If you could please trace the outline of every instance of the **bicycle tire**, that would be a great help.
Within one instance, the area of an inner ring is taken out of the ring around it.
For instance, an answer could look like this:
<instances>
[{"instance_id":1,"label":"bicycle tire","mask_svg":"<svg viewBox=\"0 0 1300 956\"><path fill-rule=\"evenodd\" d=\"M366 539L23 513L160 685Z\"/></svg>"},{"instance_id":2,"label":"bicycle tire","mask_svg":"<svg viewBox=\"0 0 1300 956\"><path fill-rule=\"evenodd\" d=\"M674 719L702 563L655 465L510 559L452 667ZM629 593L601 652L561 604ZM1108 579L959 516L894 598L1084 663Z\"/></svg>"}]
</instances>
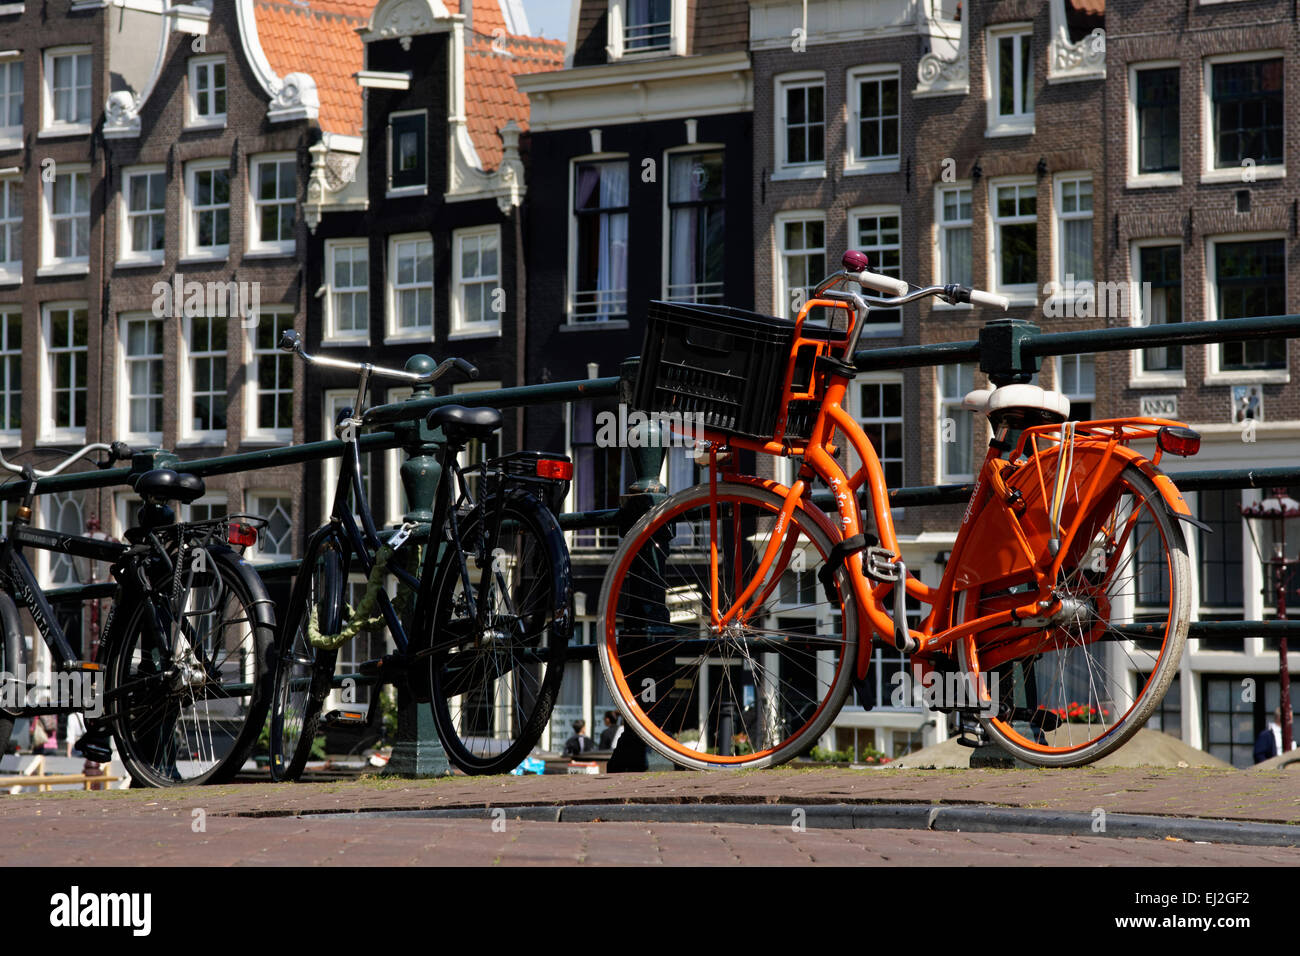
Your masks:
<instances>
[{"instance_id":1,"label":"bicycle tire","mask_svg":"<svg viewBox=\"0 0 1300 956\"><path fill-rule=\"evenodd\" d=\"M17 681L18 675L26 673L25 658L25 645L20 616L16 604L9 594L0 592L0 680ZM15 720L14 714L0 709L0 758L7 753ZM26 693L26 686L15 684L5 688L15 694Z\"/></svg>"},{"instance_id":2,"label":"bicycle tire","mask_svg":"<svg viewBox=\"0 0 1300 956\"><path fill-rule=\"evenodd\" d=\"M195 572L174 628L171 608L142 602L118 610L125 627L112 635L106 661L109 674L107 692L120 757L134 784L154 787L226 782L240 771L263 725L269 704L272 674L270 652L274 639L274 625L269 616L270 598L261 580L247 563L225 547L206 547L206 570ZM144 624L152 606L159 611L169 645L156 646Z\"/></svg>"},{"instance_id":3,"label":"bicycle tire","mask_svg":"<svg viewBox=\"0 0 1300 956\"><path fill-rule=\"evenodd\" d=\"M1009 640L988 647L974 637L958 644L958 664L968 674L979 675L988 660L1000 680L989 709L996 712L979 718L986 736L1018 759L1037 766L1068 767L1088 764L1120 748L1141 728L1162 699L1179 668L1190 619L1190 562L1181 524L1150 477L1131 463L1120 472L1106 502L1089 506L1075 539L1088 549L1073 548L1085 558L1064 570L1058 593L1075 601L1074 614L1012 644ZM1120 516L1137 516L1121 559L1112 562L1104 549L1106 522ZM960 592L955 607L957 621L971 620L990 609L991 598L975 588ZM1158 638L1126 639L1127 627L1158 628ZM1132 621L1113 619L1133 607ZM1056 715L1055 719L1038 715L1042 710Z\"/></svg>"},{"instance_id":4,"label":"bicycle tire","mask_svg":"<svg viewBox=\"0 0 1300 956\"><path fill-rule=\"evenodd\" d=\"M710 620L711 587L697 569L688 556L701 524L710 522L710 487L704 483L671 496L648 511L627 534L614 555L603 582L597 616L598 652L604 678L625 721L650 747L681 766L697 769L742 769L775 766L811 749L835 719L855 677L858 648L858 610L845 565L835 571L836 600L832 603L816 576L840 535L828 517L803 501L791 515L790 527L799 531L791 547L804 555L803 570L785 570L796 577L774 587L751 617L775 626L740 626L732 633L714 634ZM718 526L738 528L719 549L719 582L740 581L733 589L743 589L751 579L784 498L746 483L723 482L717 484ZM744 739L727 747L728 710L733 731L738 710ZM716 690L702 695L708 667L721 668ZM828 622L825 635L796 622L802 617ZM751 542L751 550L737 562L738 542ZM746 669L751 673L753 704L747 704ZM750 652L749 644L764 648L761 663ZM731 592L719 596L720 609L731 603ZM739 697L732 675L737 667L741 678ZM691 537L672 554L673 542L685 536ZM676 611L668 612L669 594L675 594ZM664 572L676 560L676 578ZM734 753L738 745L748 745L750 753ZM840 617L838 628L831 629L836 612ZM793 604L781 598L793 592ZM781 617L795 619L787 628ZM730 556L729 571L720 566ZM754 510L749 516L739 504Z\"/></svg>"},{"instance_id":5,"label":"bicycle tire","mask_svg":"<svg viewBox=\"0 0 1300 956\"><path fill-rule=\"evenodd\" d=\"M562 677L573 625L573 593L570 560L562 532L552 513L530 495L513 494L479 503L458 519L461 548L447 547L434 574L431 631L424 640L461 631L461 643L428 656L430 705L443 748L456 766L470 775L504 773L516 768L538 743L550 718ZM468 615L460 569L460 554L465 554L471 584L477 589L480 570L489 557L485 552L490 521L499 506L502 510L496 549L501 558L493 558L491 618L483 629Z\"/></svg>"},{"instance_id":6,"label":"bicycle tire","mask_svg":"<svg viewBox=\"0 0 1300 956\"><path fill-rule=\"evenodd\" d=\"M322 705L329 692L337 658L337 650L318 649L309 642L308 625L311 608L316 606L319 631L328 634L337 633L342 626L345 579L342 555L337 540L327 533L312 543L303 561L291 595L289 609L276 648L275 682L270 717L270 768L273 779L279 781L297 781L309 758L320 720ZM310 576L303 576L306 569L312 569Z\"/></svg>"}]
</instances>

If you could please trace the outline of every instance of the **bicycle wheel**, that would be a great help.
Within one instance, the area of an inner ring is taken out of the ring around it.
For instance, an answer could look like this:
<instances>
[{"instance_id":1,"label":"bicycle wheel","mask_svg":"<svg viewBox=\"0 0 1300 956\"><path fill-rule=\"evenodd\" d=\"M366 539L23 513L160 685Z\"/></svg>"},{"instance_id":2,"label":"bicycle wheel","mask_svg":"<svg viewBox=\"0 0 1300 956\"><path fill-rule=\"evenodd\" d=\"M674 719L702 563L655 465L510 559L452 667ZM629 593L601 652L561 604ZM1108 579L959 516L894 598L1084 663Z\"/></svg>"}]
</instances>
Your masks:
<instances>
[{"instance_id":1,"label":"bicycle wheel","mask_svg":"<svg viewBox=\"0 0 1300 956\"><path fill-rule=\"evenodd\" d=\"M344 569L338 543L332 535L325 535L316 541L302 562L276 652L276 669L269 728L270 769L274 780L297 780L309 758L318 727L323 701L329 692L337 656L337 650L322 650L311 645L309 630L311 615L315 612L318 630L326 634L338 633L343 621Z\"/></svg>"},{"instance_id":2,"label":"bicycle wheel","mask_svg":"<svg viewBox=\"0 0 1300 956\"><path fill-rule=\"evenodd\" d=\"M26 685L18 683L20 675L26 674L24 642L19 612L11 596L0 591L0 681L7 682L0 687L0 708L6 703L8 697L15 705L21 705L27 693ZM15 718L13 714L0 709L0 757L7 753Z\"/></svg>"},{"instance_id":3,"label":"bicycle wheel","mask_svg":"<svg viewBox=\"0 0 1300 956\"><path fill-rule=\"evenodd\" d=\"M189 552L196 565L188 586L173 603L162 601L119 608L116 613L127 615L120 639L114 638L108 654L108 694L120 756L133 781L151 787L228 781L241 769L264 723L270 698L272 624L257 615L271 604L264 585L248 565L225 548L204 548Z\"/></svg>"},{"instance_id":4,"label":"bicycle wheel","mask_svg":"<svg viewBox=\"0 0 1300 956\"><path fill-rule=\"evenodd\" d=\"M987 736L1019 759L1035 765L1060 767L1084 765L1116 750L1139 730L1163 697L1179 667L1190 618L1190 563L1181 525L1147 474L1128 464L1098 501L1085 504L1076 499L1065 503L1062 524L1067 528L1080 507L1087 509L1074 538L1061 544L1070 556L1063 565L1055 593L1063 607L1050 619L979 633L958 646L959 665L974 675L981 675L990 697L981 723ZM1003 579L961 592L956 605L956 620L966 621L1025 602L1028 586ZM1032 508L1043 506L1038 496L1021 522L1033 522Z\"/></svg>"},{"instance_id":5,"label":"bicycle wheel","mask_svg":"<svg viewBox=\"0 0 1300 956\"><path fill-rule=\"evenodd\" d=\"M538 742L549 719L562 676L573 624L573 594L569 559L562 532L551 513L532 497L516 495L480 503L459 520L461 550L448 547L435 574L431 642L456 642L429 655L429 669L432 713L447 756L467 774L506 773L518 766ZM472 614L483 594L479 586L483 568L491 566L482 617ZM500 529L493 544L490 534L500 508ZM467 595L461 571L462 554L471 588Z\"/></svg>"},{"instance_id":6,"label":"bicycle wheel","mask_svg":"<svg viewBox=\"0 0 1300 956\"><path fill-rule=\"evenodd\" d=\"M766 767L779 764L813 747L834 719L853 681L858 647L858 611L844 567L835 574L835 600L829 600L817 576L838 534L829 519L805 505L793 511L782 552L779 580L772 569L746 605L753 610L743 622L716 627L712 624L710 547L717 543L718 610L724 614L756 575L783 501L777 494L748 485L722 482L717 487L715 523L707 484L679 492L651 509L625 537L606 572L598 612L598 651L605 679L625 720L653 749L683 766L701 769Z\"/></svg>"}]
</instances>

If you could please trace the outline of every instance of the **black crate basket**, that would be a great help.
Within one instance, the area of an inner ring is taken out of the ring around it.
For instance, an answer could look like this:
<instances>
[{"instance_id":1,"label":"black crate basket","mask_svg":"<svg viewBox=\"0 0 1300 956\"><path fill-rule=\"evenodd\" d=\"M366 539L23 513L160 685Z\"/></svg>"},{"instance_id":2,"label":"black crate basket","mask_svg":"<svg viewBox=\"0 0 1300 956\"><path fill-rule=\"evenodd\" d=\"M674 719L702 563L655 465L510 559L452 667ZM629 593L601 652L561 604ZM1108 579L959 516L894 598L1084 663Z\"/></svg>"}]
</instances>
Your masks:
<instances>
[{"instance_id":1,"label":"black crate basket","mask_svg":"<svg viewBox=\"0 0 1300 956\"><path fill-rule=\"evenodd\" d=\"M726 306L654 301L650 302L634 397L635 407L645 412L699 416L707 429L762 441L773 439L795 328L795 322ZM790 406L811 406L785 429L787 439L805 438L820 402L792 401ZM808 382L812 358L800 356L794 375L797 384ZM805 324L804 337L843 334Z\"/></svg>"}]
</instances>

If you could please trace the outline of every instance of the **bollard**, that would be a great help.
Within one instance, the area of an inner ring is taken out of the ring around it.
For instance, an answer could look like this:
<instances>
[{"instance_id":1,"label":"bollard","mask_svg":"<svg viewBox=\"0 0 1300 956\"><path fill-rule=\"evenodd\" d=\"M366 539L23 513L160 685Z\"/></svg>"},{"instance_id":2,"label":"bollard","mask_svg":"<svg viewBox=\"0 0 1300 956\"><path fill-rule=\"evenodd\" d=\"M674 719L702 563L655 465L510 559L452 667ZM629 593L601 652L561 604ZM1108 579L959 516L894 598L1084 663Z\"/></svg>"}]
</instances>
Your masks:
<instances>
[{"instance_id":1,"label":"bollard","mask_svg":"<svg viewBox=\"0 0 1300 956\"><path fill-rule=\"evenodd\" d=\"M398 707L397 739L383 774L392 776L425 777L450 775L451 768L436 730L430 707L416 701L404 677L397 681ZM422 419L393 427L407 455L399 470L408 505L406 520L428 524L432 519L432 508L441 473L438 457L440 430L426 437ZM425 373L436 367L436 362L427 355L416 354L404 364L407 371ZM439 552L431 553L437 533L431 531L424 561L436 561L440 559L442 543L438 541ZM431 386L424 384L414 386L410 401L429 397ZM406 620L403 625L409 628L411 622Z\"/></svg>"}]
</instances>

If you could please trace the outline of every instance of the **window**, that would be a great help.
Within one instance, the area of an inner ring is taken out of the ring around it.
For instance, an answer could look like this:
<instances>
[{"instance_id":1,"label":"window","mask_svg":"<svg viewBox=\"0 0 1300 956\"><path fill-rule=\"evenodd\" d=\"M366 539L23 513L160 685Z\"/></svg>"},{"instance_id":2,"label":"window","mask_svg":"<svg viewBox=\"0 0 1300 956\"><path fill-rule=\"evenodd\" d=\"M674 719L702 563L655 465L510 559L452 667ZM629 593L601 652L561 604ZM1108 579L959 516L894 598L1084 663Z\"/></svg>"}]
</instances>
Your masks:
<instances>
[{"instance_id":1,"label":"window","mask_svg":"<svg viewBox=\"0 0 1300 956\"><path fill-rule=\"evenodd\" d=\"M1248 241L1217 240L1209 243L1213 273L1215 317L1228 319L1241 317L1278 315L1286 313L1285 240L1279 238ZM1286 368L1287 344L1283 338L1218 344L1219 370L1265 370Z\"/></svg>"},{"instance_id":2,"label":"window","mask_svg":"<svg viewBox=\"0 0 1300 956\"><path fill-rule=\"evenodd\" d=\"M227 498L222 494L205 494L205 496L182 508L183 520L187 522L201 522L224 517L228 514Z\"/></svg>"},{"instance_id":3,"label":"window","mask_svg":"<svg viewBox=\"0 0 1300 956\"><path fill-rule=\"evenodd\" d=\"M820 213L795 213L788 216L779 216L776 225L780 256L776 311L778 315L795 316L810 297L817 284L826 274L825 235L825 223Z\"/></svg>"},{"instance_id":4,"label":"window","mask_svg":"<svg viewBox=\"0 0 1300 956\"><path fill-rule=\"evenodd\" d=\"M46 230L44 264L48 266L80 266L88 263L90 228L89 172L87 168L60 166L52 182L46 183L48 229Z\"/></svg>"},{"instance_id":5,"label":"window","mask_svg":"<svg viewBox=\"0 0 1300 956\"><path fill-rule=\"evenodd\" d=\"M903 388L901 379L894 378L887 380L856 381L857 400L855 408L858 421L869 438L881 463L887 483L891 488L902 486L904 478Z\"/></svg>"},{"instance_id":6,"label":"window","mask_svg":"<svg viewBox=\"0 0 1300 956\"><path fill-rule=\"evenodd\" d=\"M226 64L223 57L190 58L189 65L190 94L188 124L192 126L203 125L224 125L226 121L227 105Z\"/></svg>"},{"instance_id":7,"label":"window","mask_svg":"<svg viewBox=\"0 0 1300 956\"><path fill-rule=\"evenodd\" d=\"M389 175L388 194L423 194L427 187L426 158L427 147L426 126L427 119L425 111L415 111L389 114Z\"/></svg>"},{"instance_id":8,"label":"window","mask_svg":"<svg viewBox=\"0 0 1300 956\"><path fill-rule=\"evenodd\" d=\"M225 258L229 251L230 221L230 178L229 167L225 162L201 161L189 165L187 180L187 195L189 210L187 255L210 258Z\"/></svg>"},{"instance_id":9,"label":"window","mask_svg":"<svg viewBox=\"0 0 1300 956\"><path fill-rule=\"evenodd\" d=\"M1056 179L1056 210L1058 230L1057 243L1057 281L1067 290L1076 283L1091 283L1094 277L1093 266L1093 184L1090 176L1067 176Z\"/></svg>"},{"instance_id":10,"label":"window","mask_svg":"<svg viewBox=\"0 0 1300 956\"><path fill-rule=\"evenodd\" d=\"M84 440L87 401L88 333L87 309L84 304L45 306L43 332L46 357L42 394L41 437L48 440L69 439L79 441Z\"/></svg>"},{"instance_id":11,"label":"window","mask_svg":"<svg viewBox=\"0 0 1300 956\"><path fill-rule=\"evenodd\" d=\"M626 17L623 39L624 53L666 50L670 47L672 36L672 0L626 0Z\"/></svg>"},{"instance_id":12,"label":"window","mask_svg":"<svg viewBox=\"0 0 1300 956\"><path fill-rule=\"evenodd\" d=\"M901 278L900 212L898 207L882 207L850 212L850 236L853 247L867 254L871 271L896 278ZM901 325L901 309L872 309L868 315L868 322L875 325ZM820 275L813 280L821 279Z\"/></svg>"},{"instance_id":13,"label":"window","mask_svg":"<svg viewBox=\"0 0 1300 956\"><path fill-rule=\"evenodd\" d=\"M209 317L200 315L185 318L188 380L183 380L181 400L181 431L185 437L193 439L215 439L224 443L227 420L228 385L227 372L227 319L221 316Z\"/></svg>"},{"instance_id":14,"label":"window","mask_svg":"<svg viewBox=\"0 0 1300 956\"><path fill-rule=\"evenodd\" d=\"M23 63L20 57L0 59L0 143L17 145L21 143L23 122Z\"/></svg>"},{"instance_id":15,"label":"window","mask_svg":"<svg viewBox=\"0 0 1300 956\"><path fill-rule=\"evenodd\" d=\"M974 388L974 364L941 366L938 370L940 390L939 434L940 440L940 481L964 481L973 478L973 412L964 409L962 403L966 394Z\"/></svg>"},{"instance_id":16,"label":"window","mask_svg":"<svg viewBox=\"0 0 1300 956\"><path fill-rule=\"evenodd\" d=\"M993 185L994 269L995 288L1000 291L1017 292L1032 296L1036 293L1037 279L1037 239L1036 184L1030 181L1026 182Z\"/></svg>"},{"instance_id":17,"label":"window","mask_svg":"<svg viewBox=\"0 0 1300 956\"><path fill-rule=\"evenodd\" d=\"M123 176L123 234L121 238L121 259L157 262L163 261L165 234L166 193L166 172L160 167L126 172Z\"/></svg>"},{"instance_id":18,"label":"window","mask_svg":"<svg viewBox=\"0 0 1300 956\"><path fill-rule=\"evenodd\" d=\"M824 103L824 83L821 74L777 78L777 98L779 113L777 167L787 167L791 175L823 173L825 128Z\"/></svg>"},{"instance_id":19,"label":"window","mask_svg":"<svg viewBox=\"0 0 1300 956\"><path fill-rule=\"evenodd\" d=\"M394 524L402 522L410 508L401 474L401 467L405 458L403 451L395 448L385 452L385 468L387 475L387 523ZM414 390L407 387L387 389L385 403L393 404L411 399ZM327 516L331 502L327 499L323 503Z\"/></svg>"},{"instance_id":20,"label":"window","mask_svg":"<svg viewBox=\"0 0 1300 956\"><path fill-rule=\"evenodd\" d=\"M849 100L854 111L849 134L849 152L845 168L871 172L895 171L898 167L900 134L899 71L894 66L883 70L875 68L850 72Z\"/></svg>"},{"instance_id":21,"label":"window","mask_svg":"<svg viewBox=\"0 0 1300 956\"><path fill-rule=\"evenodd\" d=\"M1070 419L1076 421L1085 421L1092 419L1092 404L1095 399L1095 369L1094 356L1090 354L1077 354L1057 357L1057 387L1070 401Z\"/></svg>"},{"instance_id":22,"label":"window","mask_svg":"<svg viewBox=\"0 0 1300 956\"><path fill-rule=\"evenodd\" d=\"M17 439L21 433L22 417L22 311L16 306L0 308L0 434Z\"/></svg>"},{"instance_id":23,"label":"window","mask_svg":"<svg viewBox=\"0 0 1300 956\"><path fill-rule=\"evenodd\" d=\"M432 239L426 235L396 236L390 238L390 285L391 293L388 329L388 339L431 339L433 332L433 284Z\"/></svg>"},{"instance_id":24,"label":"window","mask_svg":"<svg viewBox=\"0 0 1300 956\"><path fill-rule=\"evenodd\" d=\"M250 170L250 195L253 206L252 225L249 235L249 251L292 253L295 245L296 206L297 202L296 171L296 158L290 154L252 159Z\"/></svg>"},{"instance_id":25,"label":"window","mask_svg":"<svg viewBox=\"0 0 1300 956\"><path fill-rule=\"evenodd\" d=\"M1203 608L1221 609L1226 608L1241 609L1243 605L1243 519L1240 512L1241 492L1237 489L1201 490L1197 495L1198 518L1212 530L1198 530L1198 553L1200 568L1200 603Z\"/></svg>"},{"instance_id":26,"label":"window","mask_svg":"<svg viewBox=\"0 0 1300 956\"><path fill-rule=\"evenodd\" d=\"M287 492L271 491L250 493L247 498L249 513L267 519L267 524L259 531L257 545L247 554L251 560L260 561L289 560L293 555L292 528L292 500Z\"/></svg>"},{"instance_id":27,"label":"window","mask_svg":"<svg viewBox=\"0 0 1300 956\"><path fill-rule=\"evenodd\" d=\"M1028 25L997 28L988 32L989 104L988 135L1013 135L1033 132L1035 76L1033 54L1032 30Z\"/></svg>"},{"instance_id":28,"label":"window","mask_svg":"<svg viewBox=\"0 0 1300 956\"><path fill-rule=\"evenodd\" d=\"M628 169L626 160L575 163L574 196L574 223L576 250L572 321L581 323L607 321L615 316L622 317L627 313Z\"/></svg>"},{"instance_id":29,"label":"window","mask_svg":"<svg viewBox=\"0 0 1300 956\"><path fill-rule=\"evenodd\" d=\"M1164 696L1148 720L1146 727L1166 734L1180 740L1182 739L1181 675L1176 674L1170 684ZM1137 674L1136 679L1140 688L1149 678L1150 674Z\"/></svg>"},{"instance_id":30,"label":"window","mask_svg":"<svg viewBox=\"0 0 1300 956\"><path fill-rule=\"evenodd\" d=\"M723 301L725 220L724 153L719 151L670 156L668 209L669 223L669 249L667 299L677 301L702 303Z\"/></svg>"},{"instance_id":31,"label":"window","mask_svg":"<svg viewBox=\"0 0 1300 956\"><path fill-rule=\"evenodd\" d=\"M47 51L45 59L46 80L45 129L58 133L89 133L91 120L92 56L89 47L63 48Z\"/></svg>"},{"instance_id":32,"label":"window","mask_svg":"<svg viewBox=\"0 0 1300 956\"><path fill-rule=\"evenodd\" d=\"M21 282L22 263L22 179L12 177L0 177L0 282Z\"/></svg>"},{"instance_id":33,"label":"window","mask_svg":"<svg viewBox=\"0 0 1300 956\"><path fill-rule=\"evenodd\" d=\"M1142 293L1139 303L1139 325L1157 325L1182 322L1182 245L1179 241L1168 244L1139 246L1135 250L1136 272ZM1161 372L1180 371L1184 368L1182 346L1165 346L1140 350L1137 354L1140 372Z\"/></svg>"},{"instance_id":34,"label":"window","mask_svg":"<svg viewBox=\"0 0 1300 956\"><path fill-rule=\"evenodd\" d=\"M279 350L278 345L283 331L293 326L293 316L290 312L264 311L259 314L257 325L250 333L252 348L250 379L252 387L249 405L250 415L248 427L249 436L269 440L288 441L292 439L293 409L295 402L293 383L293 355Z\"/></svg>"},{"instance_id":35,"label":"window","mask_svg":"<svg viewBox=\"0 0 1300 956\"><path fill-rule=\"evenodd\" d=\"M499 456L501 452L501 435L499 430L485 438L472 438L467 441L457 458L459 465L463 469ZM502 383L498 381L477 381L457 383L452 386L452 395L465 395L502 388ZM472 496L478 498L482 486L480 474L466 475L466 483Z\"/></svg>"},{"instance_id":36,"label":"window","mask_svg":"<svg viewBox=\"0 0 1300 956\"><path fill-rule=\"evenodd\" d=\"M163 320L151 317L122 318L120 337L122 361L120 419L119 430L131 439L160 443L162 438L163 396Z\"/></svg>"},{"instance_id":37,"label":"window","mask_svg":"<svg viewBox=\"0 0 1300 956\"><path fill-rule=\"evenodd\" d=\"M973 284L972 273L972 195L970 186L953 186L937 190L938 250L938 280L940 284L958 283L969 287Z\"/></svg>"},{"instance_id":38,"label":"window","mask_svg":"<svg viewBox=\"0 0 1300 956\"><path fill-rule=\"evenodd\" d=\"M326 244L326 326L324 338L326 342L369 342L369 275L368 242L364 240L328 240Z\"/></svg>"},{"instance_id":39,"label":"window","mask_svg":"<svg viewBox=\"0 0 1300 956\"><path fill-rule=\"evenodd\" d=\"M574 466L572 489L573 511L584 511L619 507L620 498L631 482L630 461L624 448L608 447L597 444L596 419L601 412L617 413L611 402L576 402L571 405L570 443ZM618 545L618 530L613 528L600 527L573 530L572 545L573 550L612 549Z\"/></svg>"},{"instance_id":40,"label":"window","mask_svg":"<svg viewBox=\"0 0 1300 956\"><path fill-rule=\"evenodd\" d=\"M1209 65L1210 115L1211 127L1206 160L1212 159L1211 168L1238 170L1247 159L1256 166L1280 165L1284 163L1283 145L1284 103L1283 90L1284 60L1279 58L1214 62Z\"/></svg>"},{"instance_id":41,"label":"window","mask_svg":"<svg viewBox=\"0 0 1300 956\"><path fill-rule=\"evenodd\" d=\"M324 401L321 440L333 440L338 437L335 427L338 416L343 409L354 407L357 389L327 389L324 394ZM332 507L340 470L343 460L340 456L322 460L322 487L321 500L324 511L323 517L327 520ZM378 523L382 522L383 502L378 498L379 490L372 482L374 460L379 453L371 452L361 454L362 481L368 495L372 515ZM350 500L354 516L360 521L355 495L350 495Z\"/></svg>"},{"instance_id":42,"label":"window","mask_svg":"<svg viewBox=\"0 0 1300 956\"><path fill-rule=\"evenodd\" d=\"M1133 75L1133 107L1135 115L1134 144L1136 151L1136 175L1180 172L1180 104L1179 69L1176 65L1159 68L1134 70Z\"/></svg>"},{"instance_id":43,"label":"window","mask_svg":"<svg viewBox=\"0 0 1300 956\"><path fill-rule=\"evenodd\" d=\"M456 231L453 235L454 289L453 294L453 335L500 334L501 321L496 290L500 287L499 228L494 226L487 229L469 229Z\"/></svg>"}]
</instances>

